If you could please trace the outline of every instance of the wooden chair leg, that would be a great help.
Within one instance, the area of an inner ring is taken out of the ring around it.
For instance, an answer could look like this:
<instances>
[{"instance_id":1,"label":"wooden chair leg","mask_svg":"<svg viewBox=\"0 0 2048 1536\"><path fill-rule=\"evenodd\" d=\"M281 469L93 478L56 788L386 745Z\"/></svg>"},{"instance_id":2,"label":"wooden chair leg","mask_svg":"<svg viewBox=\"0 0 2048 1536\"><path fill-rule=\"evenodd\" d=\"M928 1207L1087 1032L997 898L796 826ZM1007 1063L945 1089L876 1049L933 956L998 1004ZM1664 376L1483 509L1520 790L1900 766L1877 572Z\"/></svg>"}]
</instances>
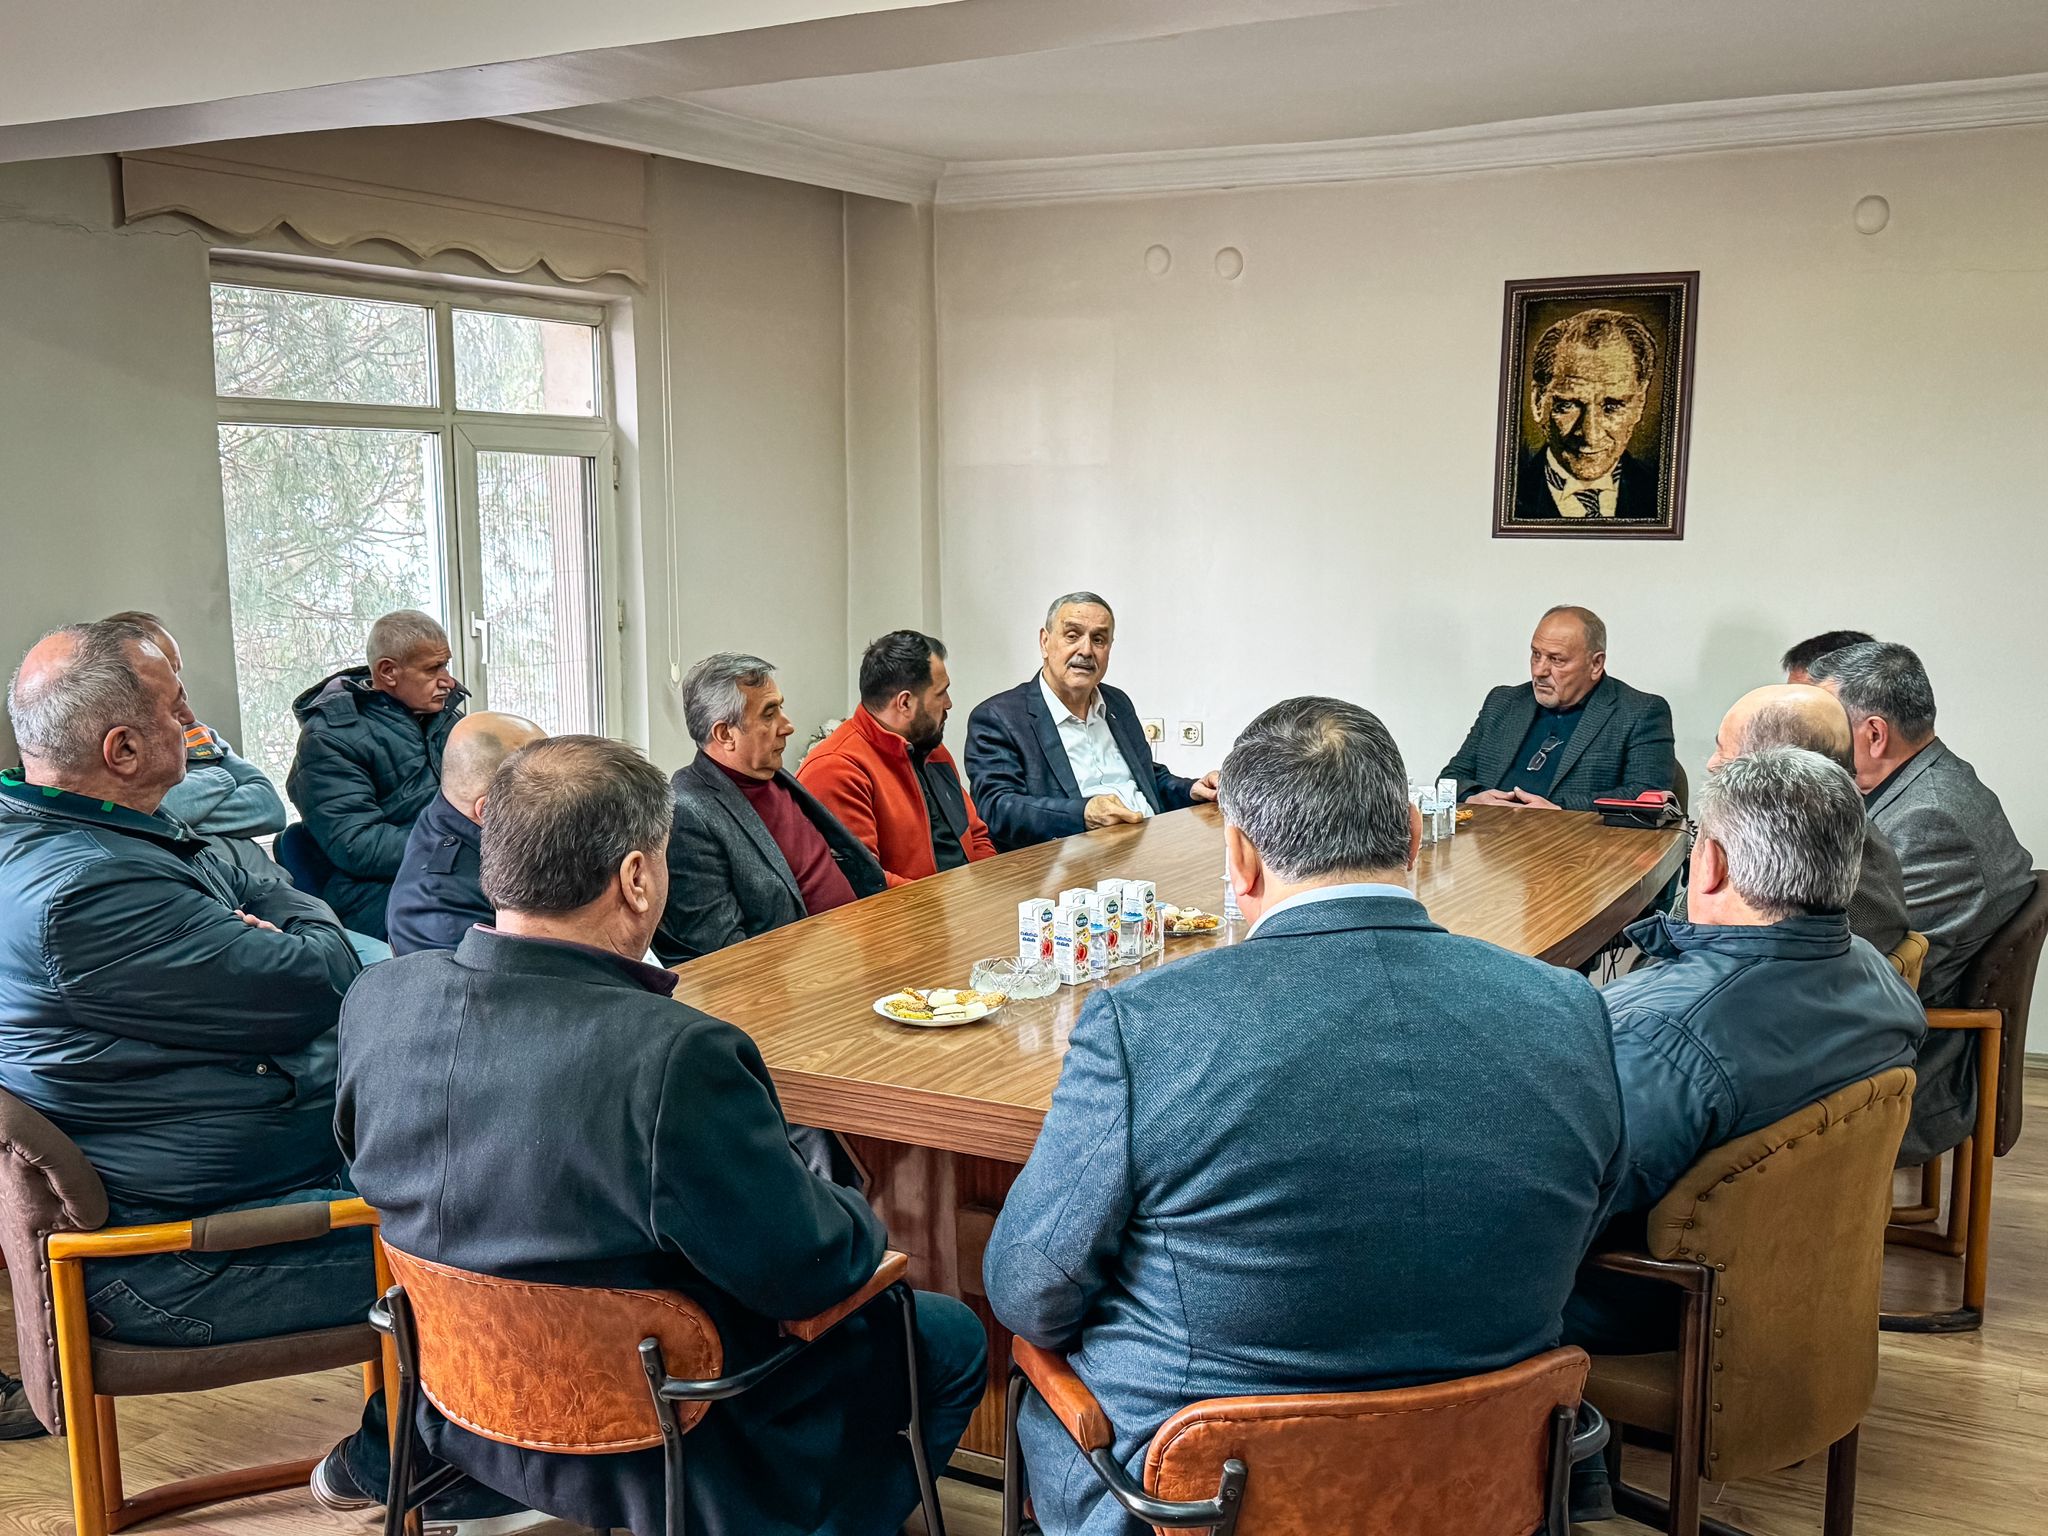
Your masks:
<instances>
[{"instance_id":1,"label":"wooden chair leg","mask_svg":"<svg viewBox=\"0 0 2048 1536\"><path fill-rule=\"evenodd\" d=\"M1859 1426L1830 1446L1827 1471L1823 1536L1852 1536L1855 1511Z\"/></svg>"},{"instance_id":2,"label":"wooden chair leg","mask_svg":"<svg viewBox=\"0 0 2048 1536\"><path fill-rule=\"evenodd\" d=\"M55 1261L50 1264L57 1351L71 1482L76 1536L109 1536L99 1418L93 1386L90 1341L81 1264Z\"/></svg>"},{"instance_id":3,"label":"wooden chair leg","mask_svg":"<svg viewBox=\"0 0 2048 1536\"><path fill-rule=\"evenodd\" d=\"M1939 1216L1941 1209L1941 1159L1937 1157L1922 1165L1919 1171L1919 1192L1915 1203L1907 1206L1893 1206L1888 1222L1891 1227L1919 1226L1934 1222Z\"/></svg>"},{"instance_id":4,"label":"wooden chair leg","mask_svg":"<svg viewBox=\"0 0 2048 1536\"><path fill-rule=\"evenodd\" d=\"M1951 1252L1964 1258L1962 1306L1948 1312L1881 1313L1880 1327L1888 1332L1953 1333L1981 1329L1987 1292L1990 1207L1995 1160L1996 1096L2001 1053L2001 1038L1996 1030L1981 1031L1979 1041L1977 1120L1970 1139L1955 1151L1956 1169L1951 1195L1955 1203L1946 1237L1954 1242ZM1896 1238L1901 1244L1944 1251L1946 1243L1928 1240L1932 1235L1909 1230Z\"/></svg>"},{"instance_id":5,"label":"wooden chair leg","mask_svg":"<svg viewBox=\"0 0 2048 1536\"><path fill-rule=\"evenodd\" d=\"M100 1445L102 1506L111 1530L120 1530L120 1518L125 1500L121 1465L116 1404L113 1398L101 1395L94 1398Z\"/></svg>"}]
</instances>

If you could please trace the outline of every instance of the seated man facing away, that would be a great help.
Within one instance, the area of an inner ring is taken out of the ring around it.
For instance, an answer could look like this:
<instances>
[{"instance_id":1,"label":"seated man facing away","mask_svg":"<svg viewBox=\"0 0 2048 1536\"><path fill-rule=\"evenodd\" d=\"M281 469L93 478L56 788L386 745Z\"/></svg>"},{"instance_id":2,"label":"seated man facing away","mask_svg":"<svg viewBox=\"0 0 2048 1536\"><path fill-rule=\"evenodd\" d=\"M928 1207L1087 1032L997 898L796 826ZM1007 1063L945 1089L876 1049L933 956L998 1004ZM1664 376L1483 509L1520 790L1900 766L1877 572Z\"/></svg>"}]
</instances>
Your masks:
<instances>
[{"instance_id":1,"label":"seated man facing away","mask_svg":"<svg viewBox=\"0 0 2048 1536\"><path fill-rule=\"evenodd\" d=\"M1620 1244L1640 1243L1640 1219L1706 1151L1771 1124L1847 1085L1913 1061L1926 1029L1923 1009L1881 954L1851 933L1845 909L1855 890L1866 818L1848 771L1813 752L1781 745L1724 761L1695 795L1698 837L1689 862L1688 922L1655 915L1625 930L1650 961L1605 987L1628 1130L1628 1166L1616 1202ZM1566 1340L1603 1352L1645 1352L1672 1348L1677 1316L1670 1287L1615 1284L1613 1276L1590 1274L1567 1316Z\"/></svg>"},{"instance_id":2,"label":"seated man facing away","mask_svg":"<svg viewBox=\"0 0 2048 1536\"><path fill-rule=\"evenodd\" d=\"M1459 750L1437 776L1457 779L1460 799L1470 803L1590 810L1596 798L1633 798L1646 790L1672 790L1676 781L1672 718L1665 699L1637 691L1606 672L1606 625L1584 607L1560 606L1546 611L1530 642L1530 683L1492 689Z\"/></svg>"},{"instance_id":3,"label":"seated man facing away","mask_svg":"<svg viewBox=\"0 0 2048 1536\"><path fill-rule=\"evenodd\" d=\"M997 848L1007 851L1109 825L1140 822L1154 814L1216 799L1216 773L1192 781L1177 776L1155 761L1129 696L1105 683L1114 636L1115 617L1105 600L1089 591L1056 598L1038 635L1043 667L1031 680L981 702L970 714L965 756L974 794Z\"/></svg>"},{"instance_id":4,"label":"seated man facing away","mask_svg":"<svg viewBox=\"0 0 2048 1536\"><path fill-rule=\"evenodd\" d=\"M1918 992L1929 1008L1958 1004L1964 974L1994 934L2025 904L2034 887L2032 856L2018 841L1997 795L1935 733L1936 704L1930 681L1917 655L1904 645L1872 642L1830 653L1812 664L1813 679L1841 699L1853 729L1856 779L1872 819L1891 841L1900 861L1911 925L1930 940ZM1900 1161L1915 1167L1958 1145L1970 1132L1976 1111L1975 1034L1940 1031L1931 1033L1918 1062L1919 1081Z\"/></svg>"},{"instance_id":5,"label":"seated man facing away","mask_svg":"<svg viewBox=\"0 0 2048 1536\"><path fill-rule=\"evenodd\" d=\"M1811 666L1822 657L1852 645L1870 643L1874 637L1860 630L1838 630L1823 633L1797 643L1788 649L1781 658L1780 664L1785 673L1785 681L1790 684L1812 684L1815 680L1810 674Z\"/></svg>"},{"instance_id":6,"label":"seated man facing away","mask_svg":"<svg viewBox=\"0 0 2048 1536\"><path fill-rule=\"evenodd\" d=\"M692 666L680 685L686 724L699 749L696 758L674 774L674 831L667 844L668 900L654 942L654 952L665 965L684 961L885 889L887 880L873 853L781 765L786 742L793 732L771 664L748 654L718 653Z\"/></svg>"},{"instance_id":7,"label":"seated man facing away","mask_svg":"<svg viewBox=\"0 0 2048 1536\"><path fill-rule=\"evenodd\" d=\"M1825 690L1811 685L1783 684L1758 688L1740 698L1722 718L1708 767L1710 774L1732 759L1778 746L1798 747L1819 754L1854 774L1848 719L1839 702ZM1857 882L1846 907L1850 931L1886 956L1898 948L1910 928L1899 860L1884 833L1866 815ZM1680 923L1687 919L1687 895L1682 886L1670 914Z\"/></svg>"},{"instance_id":8,"label":"seated man facing away","mask_svg":"<svg viewBox=\"0 0 2048 1536\"><path fill-rule=\"evenodd\" d=\"M1094 994L1083 1007L1043 1131L996 1224L985 1257L986 1296L999 1321L1035 1344L1066 1353L1115 1426L1115 1455L1134 1471L1158 1425L1186 1403L1208 1396L1372 1389L1430 1382L1503 1367L1556 1346L1571 1280L1603 1218L1625 1146L1607 1019L1597 993L1577 975L1438 928L1402 882L1420 840L1399 751L1374 715L1336 699L1294 698L1268 709L1240 735L1220 774L1230 880L1253 927L1248 941L1198 954ZM1137 1532L1044 1405L1031 1399L1022 1440L1039 1521L1051 1536Z\"/></svg>"},{"instance_id":9,"label":"seated man facing away","mask_svg":"<svg viewBox=\"0 0 2048 1536\"><path fill-rule=\"evenodd\" d=\"M480 833L491 777L507 756L547 734L535 723L515 715L487 711L463 716L449 733L443 759L440 789L414 823L387 905L387 930L393 954L402 955L424 949L453 949L471 925L491 922L493 913L481 887Z\"/></svg>"},{"instance_id":10,"label":"seated man facing away","mask_svg":"<svg viewBox=\"0 0 2048 1536\"><path fill-rule=\"evenodd\" d=\"M369 629L366 666L344 668L304 691L292 704L302 730L286 788L309 833L334 870L321 893L351 929L381 940L386 936L386 904L413 824L438 790L444 746L468 695L448 670L452 652L442 626L422 612L403 610L381 616Z\"/></svg>"},{"instance_id":11,"label":"seated man facing away","mask_svg":"<svg viewBox=\"0 0 2048 1536\"><path fill-rule=\"evenodd\" d=\"M407 955L370 970L344 1007L338 1128L360 1191L381 1213L383 1239L406 1254L465 1269L544 1283L682 1290L716 1321L729 1374L776 1348L779 1319L810 1317L867 1282L886 1246L883 1227L857 1194L810 1174L791 1150L776 1093L757 1047L743 1031L671 1000L675 976L640 962L664 908L671 815L669 781L630 747L596 737L565 735L512 755L494 778L482 836L484 885L498 922L469 930L456 949ZM689 1435L688 1530L736 1536L884 1536L897 1531L918 1497L903 1425L903 1342L887 1305L850 1317L796 1363L710 1412ZM665 1505L661 1451L586 1456L524 1451L470 1433L422 1409L429 1448L490 1487L596 1529L662 1530ZM948 1459L985 1387L985 1341L978 1319L956 1299L917 1295L917 1346L927 1446L936 1468ZM322 1469L366 1491L345 1446Z\"/></svg>"},{"instance_id":12,"label":"seated man facing away","mask_svg":"<svg viewBox=\"0 0 2048 1536\"><path fill-rule=\"evenodd\" d=\"M902 884L994 855L995 849L942 739L952 700L943 644L915 630L899 630L870 643L862 657L859 678L861 700L847 720L809 752L796 774L799 782L876 856L890 885Z\"/></svg>"},{"instance_id":13,"label":"seated man facing away","mask_svg":"<svg viewBox=\"0 0 2048 1536\"><path fill-rule=\"evenodd\" d=\"M331 910L283 880L254 880L158 809L184 775L193 717L171 661L136 625L105 622L59 628L34 645L14 675L7 703L24 765L0 775L0 1086L42 1113L77 1144L105 1184L111 1224L177 1220L237 1207L348 1195L332 1130L336 1017L358 963ZM245 1252L113 1258L87 1267L87 1308L95 1335L153 1347L222 1344L275 1332L356 1323L376 1293L368 1233L357 1231ZM13 1401L5 1414L15 1433L40 1432Z\"/></svg>"},{"instance_id":14,"label":"seated man facing away","mask_svg":"<svg viewBox=\"0 0 2048 1536\"><path fill-rule=\"evenodd\" d=\"M203 838L216 854L254 876L277 881L288 878L283 870L255 839L280 833L288 823L284 803L273 784L258 767L237 755L223 738L209 726L197 722L186 732L186 774L164 797L160 813L185 824ZM142 630L182 678L182 651L159 618L144 611L126 611L103 622L128 624Z\"/></svg>"}]
</instances>

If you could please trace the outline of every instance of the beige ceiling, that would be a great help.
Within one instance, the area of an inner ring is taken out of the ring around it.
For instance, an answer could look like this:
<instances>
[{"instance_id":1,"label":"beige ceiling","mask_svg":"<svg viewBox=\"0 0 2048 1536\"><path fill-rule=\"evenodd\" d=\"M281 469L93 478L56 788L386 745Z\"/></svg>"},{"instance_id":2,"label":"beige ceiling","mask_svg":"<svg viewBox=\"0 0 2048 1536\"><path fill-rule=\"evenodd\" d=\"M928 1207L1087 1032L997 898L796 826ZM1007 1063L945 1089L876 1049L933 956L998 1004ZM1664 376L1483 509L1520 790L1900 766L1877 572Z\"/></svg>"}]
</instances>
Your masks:
<instances>
[{"instance_id":1,"label":"beige ceiling","mask_svg":"<svg viewBox=\"0 0 2048 1536\"><path fill-rule=\"evenodd\" d=\"M952 162L1347 139L1622 108L2048 73L2048 0L1388 0L1374 6L1152 38L700 91L676 98L763 122Z\"/></svg>"}]
</instances>

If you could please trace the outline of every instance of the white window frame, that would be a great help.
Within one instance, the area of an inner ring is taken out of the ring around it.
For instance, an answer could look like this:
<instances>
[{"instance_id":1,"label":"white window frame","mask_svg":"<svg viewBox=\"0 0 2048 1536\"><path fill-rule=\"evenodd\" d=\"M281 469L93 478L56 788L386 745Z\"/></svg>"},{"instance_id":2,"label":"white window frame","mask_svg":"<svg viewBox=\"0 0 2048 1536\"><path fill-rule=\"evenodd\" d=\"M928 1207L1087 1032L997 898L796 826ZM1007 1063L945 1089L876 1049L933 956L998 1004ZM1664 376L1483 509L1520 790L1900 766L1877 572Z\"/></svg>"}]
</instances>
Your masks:
<instances>
[{"instance_id":1,"label":"white window frame","mask_svg":"<svg viewBox=\"0 0 2048 1536\"><path fill-rule=\"evenodd\" d=\"M440 494L436 529L442 603L459 677L484 680L483 699L488 708L489 687L482 619L475 455L480 450L589 457L595 509L593 644L598 670L599 734L609 734L624 717L622 635L624 623L616 508L619 468L609 319L606 305L460 286L215 260L209 268L209 295L213 283L418 305L428 309L436 405L367 405L216 395L219 423L270 426L386 428L436 434ZM595 412L591 417L456 409L453 312L459 308L590 325L595 333Z\"/></svg>"}]
</instances>

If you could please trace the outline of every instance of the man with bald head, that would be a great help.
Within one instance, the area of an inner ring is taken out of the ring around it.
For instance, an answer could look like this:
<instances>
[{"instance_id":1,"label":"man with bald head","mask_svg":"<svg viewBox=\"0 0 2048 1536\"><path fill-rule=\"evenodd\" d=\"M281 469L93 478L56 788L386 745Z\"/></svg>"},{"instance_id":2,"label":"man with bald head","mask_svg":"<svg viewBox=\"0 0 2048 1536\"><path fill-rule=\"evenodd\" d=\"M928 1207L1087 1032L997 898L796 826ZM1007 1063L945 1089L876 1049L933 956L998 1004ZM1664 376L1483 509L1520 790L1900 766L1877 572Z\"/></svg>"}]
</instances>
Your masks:
<instances>
[{"instance_id":1,"label":"man with bald head","mask_svg":"<svg viewBox=\"0 0 2048 1536\"><path fill-rule=\"evenodd\" d=\"M454 949L471 926L492 921L493 909L484 894L481 877L481 830L492 777L508 756L547 735L535 722L508 713L482 712L465 716L453 726L444 749L440 789L413 824L387 906L388 937L394 954L402 955L425 949Z\"/></svg>"},{"instance_id":2,"label":"man with bald head","mask_svg":"<svg viewBox=\"0 0 2048 1536\"><path fill-rule=\"evenodd\" d=\"M1633 799L1646 790L1671 790L1676 778L1671 712L1664 698L1633 689L1606 671L1607 632L1604 622L1588 608L1559 604L1544 613L1529 644L1529 683L1499 686L1490 692L1459 751L1437 776L1457 780L1459 798L1473 804L1592 810L1595 798Z\"/></svg>"},{"instance_id":3,"label":"man with bald head","mask_svg":"<svg viewBox=\"0 0 2048 1536\"><path fill-rule=\"evenodd\" d=\"M255 879L159 808L184 775L193 716L176 672L162 650L134 624L104 622L59 628L30 650L11 681L8 706L23 765L0 774L0 1086L47 1117L78 1145L105 1185L111 1223L174 1221L235 1207L345 1196L342 1159L332 1131L339 1005L359 966L340 925L327 905L281 881ZM221 1345L264 1335L359 1322L376 1289L367 1234L359 1232L238 1253L147 1256L88 1264L86 1310L95 1335L151 1346ZM46 1423L54 1413L51 1382L29 1382L29 1398Z\"/></svg>"},{"instance_id":4,"label":"man with bald head","mask_svg":"<svg viewBox=\"0 0 2048 1536\"><path fill-rule=\"evenodd\" d=\"M1774 747L1799 747L1830 759L1853 775L1855 768L1848 715L1839 701L1828 690L1808 684L1781 684L1758 688L1740 698L1722 718L1708 766L1710 774L1732 759ZM1866 816L1857 885L1847 908L1851 932L1885 955L1896 949L1910 928L1901 863L1883 831ZM1685 893L1682 888L1672 913L1675 920L1686 919Z\"/></svg>"}]
</instances>

